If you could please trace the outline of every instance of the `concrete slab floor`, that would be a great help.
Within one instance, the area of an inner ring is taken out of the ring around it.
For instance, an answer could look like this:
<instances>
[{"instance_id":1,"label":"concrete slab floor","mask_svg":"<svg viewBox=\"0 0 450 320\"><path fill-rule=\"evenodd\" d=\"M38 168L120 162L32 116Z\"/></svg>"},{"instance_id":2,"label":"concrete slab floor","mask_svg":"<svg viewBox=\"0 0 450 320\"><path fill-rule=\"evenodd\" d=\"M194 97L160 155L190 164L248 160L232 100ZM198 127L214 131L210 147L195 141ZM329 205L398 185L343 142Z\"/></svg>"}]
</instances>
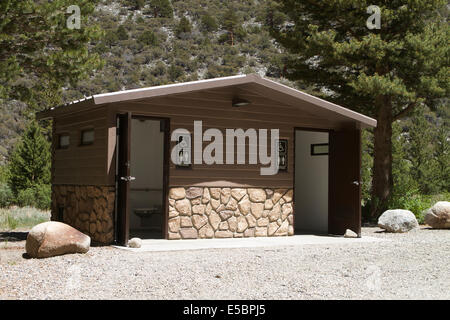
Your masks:
<instances>
[{"instance_id":1,"label":"concrete slab floor","mask_svg":"<svg viewBox=\"0 0 450 320\"><path fill-rule=\"evenodd\" d=\"M150 239L143 239L141 248L132 248L120 246L114 246L112 247L135 252L147 252L170 251L191 250L212 249L245 248L267 247L288 246L316 245L339 244L344 244L389 241L387 240L373 237L351 238L317 235L304 234L285 237L264 237L242 238L210 239L180 240Z\"/></svg>"}]
</instances>

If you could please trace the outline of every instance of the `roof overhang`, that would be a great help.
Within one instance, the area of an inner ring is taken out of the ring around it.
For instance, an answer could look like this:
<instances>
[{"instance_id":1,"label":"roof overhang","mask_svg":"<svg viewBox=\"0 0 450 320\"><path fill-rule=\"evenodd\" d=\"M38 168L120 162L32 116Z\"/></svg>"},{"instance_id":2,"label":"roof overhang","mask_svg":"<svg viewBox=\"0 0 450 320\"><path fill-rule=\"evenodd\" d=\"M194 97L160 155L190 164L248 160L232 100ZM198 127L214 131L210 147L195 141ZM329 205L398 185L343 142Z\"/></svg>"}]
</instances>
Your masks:
<instances>
[{"instance_id":1,"label":"roof overhang","mask_svg":"<svg viewBox=\"0 0 450 320\"><path fill-rule=\"evenodd\" d=\"M186 93L198 91L250 84L253 84L259 87L258 91L263 92L271 92L275 99L282 99L293 104L301 102L305 102L326 111L333 113L338 116L347 120L359 123L361 127L376 127L377 120L338 105L298 90L279 83L259 76L255 74L251 74L187 82L137 89L94 95L90 97L62 106L43 111L37 114L38 119L53 118L55 114L64 113L65 110L74 108L79 105L83 105L91 107L95 106L120 102L145 99Z\"/></svg>"}]
</instances>

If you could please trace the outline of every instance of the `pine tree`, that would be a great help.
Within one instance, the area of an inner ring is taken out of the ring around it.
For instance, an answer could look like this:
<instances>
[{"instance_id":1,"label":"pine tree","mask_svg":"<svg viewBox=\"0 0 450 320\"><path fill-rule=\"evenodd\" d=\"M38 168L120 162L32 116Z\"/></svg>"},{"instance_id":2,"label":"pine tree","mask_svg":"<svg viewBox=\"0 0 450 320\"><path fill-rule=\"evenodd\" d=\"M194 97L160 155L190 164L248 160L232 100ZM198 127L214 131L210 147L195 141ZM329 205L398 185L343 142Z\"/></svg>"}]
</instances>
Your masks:
<instances>
[{"instance_id":1,"label":"pine tree","mask_svg":"<svg viewBox=\"0 0 450 320\"><path fill-rule=\"evenodd\" d=\"M207 13L206 13L202 15L201 20L201 27L203 31L209 32L213 32L217 30L218 29L218 25L216 20L214 17Z\"/></svg>"},{"instance_id":2,"label":"pine tree","mask_svg":"<svg viewBox=\"0 0 450 320\"><path fill-rule=\"evenodd\" d=\"M393 159L392 166L394 186L393 189L393 196L394 200L400 197L410 194L414 194L418 192L419 186L418 182L411 173L413 165L408 156L408 144L407 133L404 129L404 124L399 120L393 123L392 146L392 151Z\"/></svg>"},{"instance_id":3,"label":"pine tree","mask_svg":"<svg viewBox=\"0 0 450 320\"><path fill-rule=\"evenodd\" d=\"M235 12L234 8L229 8L226 12L223 19L223 26L222 28L227 31L228 36L228 40L231 46L233 46L235 42L235 33L239 26L239 19Z\"/></svg>"},{"instance_id":4,"label":"pine tree","mask_svg":"<svg viewBox=\"0 0 450 320\"><path fill-rule=\"evenodd\" d=\"M23 134L20 141L12 154L9 162L8 183L16 196L21 191L41 185L45 185L50 183L50 166L51 160L50 149L50 145L42 133L38 124L34 121L32 121Z\"/></svg>"},{"instance_id":5,"label":"pine tree","mask_svg":"<svg viewBox=\"0 0 450 320\"><path fill-rule=\"evenodd\" d=\"M132 5L133 10L138 10L142 9L145 5L145 0L129 0L128 3L131 7Z\"/></svg>"},{"instance_id":6,"label":"pine tree","mask_svg":"<svg viewBox=\"0 0 450 320\"><path fill-rule=\"evenodd\" d=\"M433 194L438 190L438 186L436 184L436 164L433 157L434 148L433 144L434 140L434 133L430 123L425 116L424 107L418 107L414 112L410 120L411 124L409 128L409 135L407 149L407 157L411 162L411 177L418 183L421 194Z\"/></svg>"},{"instance_id":7,"label":"pine tree","mask_svg":"<svg viewBox=\"0 0 450 320\"><path fill-rule=\"evenodd\" d=\"M371 214L375 216L382 212L385 208L393 187L392 164L392 123L396 120L404 117L415 108L423 103L432 108L437 97L448 96L450 89L450 82L448 69L450 53L448 43L450 27L438 12L447 2L442 0L421 0L375 1L381 10L381 29L369 29L366 23L369 17L366 9L375 2L356 0L328 1L316 0L306 1L280 0L281 5L280 10L287 15L288 21L272 28L272 33L279 43L295 57L288 62L288 78L301 81L322 93L324 98L376 118L379 123L374 131L374 159L372 193L373 204Z\"/></svg>"},{"instance_id":8,"label":"pine tree","mask_svg":"<svg viewBox=\"0 0 450 320\"><path fill-rule=\"evenodd\" d=\"M138 41L144 45L156 45L158 44L158 40L157 37L154 32L150 30L146 30L138 37Z\"/></svg>"},{"instance_id":9,"label":"pine tree","mask_svg":"<svg viewBox=\"0 0 450 320\"><path fill-rule=\"evenodd\" d=\"M24 0L1 0L0 5L0 98L9 98L24 101L35 108L42 108L48 105L45 100L46 96L41 98L40 94L44 88L53 91L52 95L61 95L61 88L67 84L76 84L78 80L86 78L92 70L99 68L102 64L99 55L88 51L87 45L92 41L100 38L102 34L101 30L95 25L88 26L87 22L90 14L94 11L96 1L84 0L79 1L65 0L44 1ZM80 9L81 24L79 29L72 29L68 27L68 21L73 14L67 13L67 9L75 3Z\"/></svg>"},{"instance_id":10,"label":"pine tree","mask_svg":"<svg viewBox=\"0 0 450 320\"><path fill-rule=\"evenodd\" d=\"M159 17L162 18L172 18L173 16L173 9L169 0L151 0L150 5L150 7L152 11L155 18Z\"/></svg>"},{"instance_id":11,"label":"pine tree","mask_svg":"<svg viewBox=\"0 0 450 320\"><path fill-rule=\"evenodd\" d=\"M183 36L184 35L188 34L192 31L192 27L190 22L187 18L183 16L180 20L180 21L176 28L175 33L179 38Z\"/></svg>"},{"instance_id":12,"label":"pine tree","mask_svg":"<svg viewBox=\"0 0 450 320\"><path fill-rule=\"evenodd\" d=\"M126 28L125 29L124 25L120 25L117 30L117 36L119 40L128 40L128 34Z\"/></svg>"},{"instance_id":13,"label":"pine tree","mask_svg":"<svg viewBox=\"0 0 450 320\"><path fill-rule=\"evenodd\" d=\"M439 192L450 192L450 128L449 124L450 118L448 114L450 110L446 104L439 110L438 108L438 113L441 117L441 122L436 130L434 155L436 162L437 171L436 175L437 177L436 182L439 188Z\"/></svg>"}]
</instances>

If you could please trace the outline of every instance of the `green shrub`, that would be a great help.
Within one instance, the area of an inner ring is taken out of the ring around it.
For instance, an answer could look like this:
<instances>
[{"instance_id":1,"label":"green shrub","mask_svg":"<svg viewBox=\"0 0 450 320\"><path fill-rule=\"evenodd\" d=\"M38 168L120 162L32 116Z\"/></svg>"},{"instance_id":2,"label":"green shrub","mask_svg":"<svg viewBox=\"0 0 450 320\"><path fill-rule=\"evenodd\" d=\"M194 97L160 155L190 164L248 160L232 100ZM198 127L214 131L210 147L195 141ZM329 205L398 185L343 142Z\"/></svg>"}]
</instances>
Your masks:
<instances>
[{"instance_id":1,"label":"green shrub","mask_svg":"<svg viewBox=\"0 0 450 320\"><path fill-rule=\"evenodd\" d=\"M26 188L28 189L20 190L18 193L16 201L18 206L22 207L26 207L27 206L32 207L34 206L35 198L35 189L33 188Z\"/></svg>"},{"instance_id":2,"label":"green shrub","mask_svg":"<svg viewBox=\"0 0 450 320\"><path fill-rule=\"evenodd\" d=\"M0 182L0 208L2 208L10 206L12 204L14 197L12 191L8 185L2 182Z\"/></svg>"},{"instance_id":3,"label":"green shrub","mask_svg":"<svg viewBox=\"0 0 450 320\"><path fill-rule=\"evenodd\" d=\"M47 185L42 185L37 187L35 191L35 201L34 206L39 209L43 210L47 210L50 209L51 205L51 185L45 184Z\"/></svg>"},{"instance_id":4,"label":"green shrub","mask_svg":"<svg viewBox=\"0 0 450 320\"><path fill-rule=\"evenodd\" d=\"M43 210L49 209L51 204L51 185L39 185L19 191L17 198L17 204L22 207L34 207Z\"/></svg>"},{"instance_id":5,"label":"green shrub","mask_svg":"<svg viewBox=\"0 0 450 320\"><path fill-rule=\"evenodd\" d=\"M189 20L184 16L180 19L180 21L175 30L175 34L180 38L186 37L187 34L191 33L192 29L192 26Z\"/></svg>"},{"instance_id":6,"label":"green shrub","mask_svg":"<svg viewBox=\"0 0 450 320\"><path fill-rule=\"evenodd\" d=\"M432 197L425 195L421 195L416 192L410 191L400 195L394 195L391 199L389 203L389 209L401 209L408 210L414 213L420 225L424 223L424 211L431 207L434 203Z\"/></svg>"},{"instance_id":7,"label":"green shrub","mask_svg":"<svg viewBox=\"0 0 450 320\"><path fill-rule=\"evenodd\" d=\"M50 184L50 165L51 161L50 146L39 125L36 121L32 121L29 125L16 146L10 158L8 166L8 184L12 190L15 196L18 196L19 192L37 185Z\"/></svg>"},{"instance_id":8,"label":"green shrub","mask_svg":"<svg viewBox=\"0 0 450 320\"><path fill-rule=\"evenodd\" d=\"M120 25L117 30L116 33L119 41L120 40L127 40L129 38L128 35L126 28L122 25Z\"/></svg>"},{"instance_id":9,"label":"green shrub","mask_svg":"<svg viewBox=\"0 0 450 320\"><path fill-rule=\"evenodd\" d=\"M209 32L213 32L217 30L218 28L218 24L215 18L208 14L203 14L201 20L201 27L203 31Z\"/></svg>"},{"instance_id":10,"label":"green shrub","mask_svg":"<svg viewBox=\"0 0 450 320\"><path fill-rule=\"evenodd\" d=\"M150 30L146 30L148 31L144 31L138 38L138 42L144 45L156 45L158 44L158 40L156 35L155 34L155 33Z\"/></svg>"}]
</instances>

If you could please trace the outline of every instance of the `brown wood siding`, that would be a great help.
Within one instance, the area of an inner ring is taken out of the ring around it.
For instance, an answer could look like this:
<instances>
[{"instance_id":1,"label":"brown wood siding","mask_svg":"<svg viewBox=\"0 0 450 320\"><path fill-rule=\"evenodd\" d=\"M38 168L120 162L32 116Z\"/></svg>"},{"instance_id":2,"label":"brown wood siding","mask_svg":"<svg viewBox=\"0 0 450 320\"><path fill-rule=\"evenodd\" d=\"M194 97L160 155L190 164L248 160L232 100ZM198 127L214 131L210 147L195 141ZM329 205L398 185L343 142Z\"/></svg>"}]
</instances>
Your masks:
<instances>
[{"instance_id":1,"label":"brown wood siding","mask_svg":"<svg viewBox=\"0 0 450 320\"><path fill-rule=\"evenodd\" d=\"M53 143L54 152L52 174L52 178L53 184L80 185L109 185L107 173L107 145L108 141L107 118L107 112L104 105L100 107L94 107L90 110L66 115L60 115L54 118ZM94 129L95 133L94 143L90 145L81 145L81 132L86 129ZM70 146L66 149L57 149L58 137L61 133L70 134Z\"/></svg>"},{"instance_id":2,"label":"brown wood siding","mask_svg":"<svg viewBox=\"0 0 450 320\"><path fill-rule=\"evenodd\" d=\"M205 92L154 98L143 101L133 101L111 104L109 116L109 128L116 126L114 114L129 111L136 115L143 115L170 119L170 132L178 128L185 128L193 133L193 121L198 120L203 120L203 131L209 128L217 128L223 132L228 128L232 129L241 128L245 130L249 128L260 129L280 129L280 139L288 139L289 144L288 157L288 170L273 176L260 176L260 165L217 165L195 164L190 168L176 168L174 164L170 162L169 175L169 186L219 186L223 187L232 186L293 188L294 158L294 127L304 127L330 129L336 128L337 124L306 111L299 111L296 107L280 103L261 96L241 92L240 95L251 101L251 105L235 109L231 105L231 98L235 93L231 91L216 91L210 90ZM111 141L115 138L115 130L110 130L109 139L110 139L108 155L109 179L111 185L114 181L114 170L115 166L113 161L114 145ZM171 151L175 143L171 143L170 147Z\"/></svg>"}]
</instances>

